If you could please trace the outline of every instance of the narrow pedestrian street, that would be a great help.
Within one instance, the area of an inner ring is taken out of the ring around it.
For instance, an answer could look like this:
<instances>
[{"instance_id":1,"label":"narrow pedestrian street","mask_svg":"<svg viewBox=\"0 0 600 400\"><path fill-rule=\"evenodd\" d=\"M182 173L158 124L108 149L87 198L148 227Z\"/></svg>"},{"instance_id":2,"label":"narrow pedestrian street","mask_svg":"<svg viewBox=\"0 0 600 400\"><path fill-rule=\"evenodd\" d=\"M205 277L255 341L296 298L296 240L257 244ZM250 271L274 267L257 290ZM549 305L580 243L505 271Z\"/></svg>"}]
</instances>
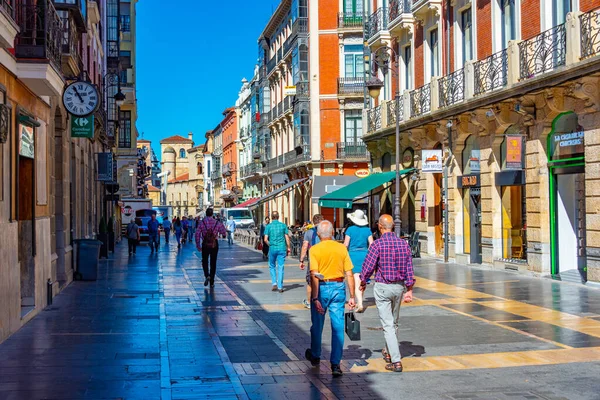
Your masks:
<instances>
[{"instance_id":1,"label":"narrow pedestrian street","mask_svg":"<svg viewBox=\"0 0 600 400\"><path fill-rule=\"evenodd\" d=\"M301 303L305 293L303 275L296 260L288 260L284 294L272 292L267 267L260 254L241 246L222 243L215 289L204 288L199 255L190 243L178 251L175 245L162 243L158 255L151 256L149 248L143 245L136 256L128 257L125 243L118 245L113 259L103 262L98 282L73 282L48 308L0 346L0 399L198 399L202 398L281 399L396 399L400 398L499 399L591 399L600 392L600 290L508 273L441 264L427 259L417 261L416 301L401 310L401 345L405 372L401 374L386 373L381 355L383 336L372 298L372 288L367 289L368 310L357 318L362 322L362 341L345 343L342 378L333 379L330 374L327 347L330 343L328 326L324 334L325 350L319 371L302 358L309 341L310 314Z\"/></svg>"}]
</instances>

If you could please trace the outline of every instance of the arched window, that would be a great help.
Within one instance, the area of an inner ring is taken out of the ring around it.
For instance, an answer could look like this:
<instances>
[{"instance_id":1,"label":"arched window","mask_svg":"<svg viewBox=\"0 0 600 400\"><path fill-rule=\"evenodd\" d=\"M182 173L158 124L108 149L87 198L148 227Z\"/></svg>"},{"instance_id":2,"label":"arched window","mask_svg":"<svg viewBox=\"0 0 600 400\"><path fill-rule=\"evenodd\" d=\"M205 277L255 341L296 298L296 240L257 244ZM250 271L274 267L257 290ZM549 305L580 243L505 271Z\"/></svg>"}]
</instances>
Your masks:
<instances>
[{"instance_id":1,"label":"arched window","mask_svg":"<svg viewBox=\"0 0 600 400\"><path fill-rule=\"evenodd\" d=\"M180 153L179 156L181 158L186 158L187 156L186 150L183 148L181 148L179 152Z\"/></svg>"},{"instance_id":2,"label":"arched window","mask_svg":"<svg viewBox=\"0 0 600 400\"><path fill-rule=\"evenodd\" d=\"M475 174L480 172L480 148L478 139L476 135L472 135L467 138L465 142L465 146L462 155L463 175L471 174Z\"/></svg>"},{"instance_id":3,"label":"arched window","mask_svg":"<svg viewBox=\"0 0 600 400\"><path fill-rule=\"evenodd\" d=\"M392 158L390 153L388 152L382 156L381 162L381 166L382 172L387 172L391 171Z\"/></svg>"},{"instance_id":4,"label":"arched window","mask_svg":"<svg viewBox=\"0 0 600 400\"><path fill-rule=\"evenodd\" d=\"M203 163L199 162L197 164L197 173L198 175L202 175L203 171L202 170L202 164Z\"/></svg>"}]
</instances>

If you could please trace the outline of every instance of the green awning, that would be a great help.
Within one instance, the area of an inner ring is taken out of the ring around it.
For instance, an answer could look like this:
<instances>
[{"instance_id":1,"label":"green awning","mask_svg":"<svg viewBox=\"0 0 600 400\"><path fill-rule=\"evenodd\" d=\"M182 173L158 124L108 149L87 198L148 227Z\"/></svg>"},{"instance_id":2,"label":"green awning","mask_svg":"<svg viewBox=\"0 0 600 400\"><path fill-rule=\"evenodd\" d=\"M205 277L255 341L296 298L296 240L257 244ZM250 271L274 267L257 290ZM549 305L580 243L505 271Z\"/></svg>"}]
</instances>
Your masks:
<instances>
[{"instance_id":1,"label":"green awning","mask_svg":"<svg viewBox=\"0 0 600 400\"><path fill-rule=\"evenodd\" d=\"M396 171L388 171L390 172L379 173L375 173L365 178L363 178L340 189L334 192L326 194L319 199L319 206L329 208L340 208L351 209L353 204L354 199L378 187L395 179L396 175ZM414 167L409 169L401 170L399 172L402 178L415 171Z\"/></svg>"}]
</instances>

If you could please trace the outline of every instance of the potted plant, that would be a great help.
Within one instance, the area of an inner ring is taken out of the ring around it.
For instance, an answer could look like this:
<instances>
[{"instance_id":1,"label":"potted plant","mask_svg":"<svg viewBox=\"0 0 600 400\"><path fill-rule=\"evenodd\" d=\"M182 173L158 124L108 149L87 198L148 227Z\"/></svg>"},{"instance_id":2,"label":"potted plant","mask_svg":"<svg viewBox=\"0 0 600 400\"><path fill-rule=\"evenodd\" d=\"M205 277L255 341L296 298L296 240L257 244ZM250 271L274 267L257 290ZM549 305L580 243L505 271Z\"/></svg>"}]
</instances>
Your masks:
<instances>
[{"instance_id":1,"label":"potted plant","mask_svg":"<svg viewBox=\"0 0 600 400\"><path fill-rule=\"evenodd\" d=\"M100 258L105 257L103 258L108 258L108 230L106 222L106 220L102 217L99 224L99 231L97 239L102 242L102 245L100 251Z\"/></svg>"},{"instance_id":2,"label":"potted plant","mask_svg":"<svg viewBox=\"0 0 600 400\"><path fill-rule=\"evenodd\" d=\"M114 254L115 248L115 240L114 225L114 221L113 217L109 217L108 228L108 251L113 252Z\"/></svg>"}]
</instances>

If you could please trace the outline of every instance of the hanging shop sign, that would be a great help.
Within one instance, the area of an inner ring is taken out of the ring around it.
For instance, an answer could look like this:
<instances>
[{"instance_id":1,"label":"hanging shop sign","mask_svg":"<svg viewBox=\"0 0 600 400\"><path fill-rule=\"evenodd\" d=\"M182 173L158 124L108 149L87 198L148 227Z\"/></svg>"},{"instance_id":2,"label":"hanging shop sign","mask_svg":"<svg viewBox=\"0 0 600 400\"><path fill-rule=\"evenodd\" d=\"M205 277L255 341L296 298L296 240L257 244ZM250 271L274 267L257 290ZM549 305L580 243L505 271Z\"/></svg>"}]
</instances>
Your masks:
<instances>
[{"instance_id":1,"label":"hanging shop sign","mask_svg":"<svg viewBox=\"0 0 600 400\"><path fill-rule=\"evenodd\" d=\"M402 164L404 169L408 169L413 167L414 161L414 151L410 148L406 148L408 149L405 149L402 155Z\"/></svg>"},{"instance_id":2,"label":"hanging shop sign","mask_svg":"<svg viewBox=\"0 0 600 400\"><path fill-rule=\"evenodd\" d=\"M90 115L86 117L71 117L71 138L94 138L94 115Z\"/></svg>"},{"instance_id":3,"label":"hanging shop sign","mask_svg":"<svg viewBox=\"0 0 600 400\"><path fill-rule=\"evenodd\" d=\"M360 169L356 171L355 172L355 176L357 176L359 178L364 178L369 176L370 174L369 170L367 169Z\"/></svg>"},{"instance_id":4,"label":"hanging shop sign","mask_svg":"<svg viewBox=\"0 0 600 400\"><path fill-rule=\"evenodd\" d=\"M470 175L465 175L457 177L457 187L459 188L463 188L480 187L480 174L468 174Z\"/></svg>"},{"instance_id":5,"label":"hanging shop sign","mask_svg":"<svg viewBox=\"0 0 600 400\"><path fill-rule=\"evenodd\" d=\"M551 161L580 157L584 155L584 139L585 133L582 129L571 133L559 133L552 135L550 140L551 150Z\"/></svg>"},{"instance_id":6,"label":"hanging shop sign","mask_svg":"<svg viewBox=\"0 0 600 400\"><path fill-rule=\"evenodd\" d=\"M506 135L505 141L506 149L506 161L505 168L508 169L519 170L523 168L523 135Z\"/></svg>"},{"instance_id":7,"label":"hanging shop sign","mask_svg":"<svg viewBox=\"0 0 600 400\"><path fill-rule=\"evenodd\" d=\"M19 126L19 133L20 137L19 144L19 154L20 156L33 159L35 154L34 141L34 127L21 124Z\"/></svg>"},{"instance_id":8,"label":"hanging shop sign","mask_svg":"<svg viewBox=\"0 0 600 400\"><path fill-rule=\"evenodd\" d=\"M97 181L110 182L115 181L115 174L116 164L114 161L113 154L109 152L102 153L97 153Z\"/></svg>"},{"instance_id":9,"label":"hanging shop sign","mask_svg":"<svg viewBox=\"0 0 600 400\"><path fill-rule=\"evenodd\" d=\"M422 150L422 172L427 173L443 173L443 167L442 150L440 149L438 150Z\"/></svg>"},{"instance_id":10,"label":"hanging shop sign","mask_svg":"<svg viewBox=\"0 0 600 400\"><path fill-rule=\"evenodd\" d=\"M284 96L296 96L296 86L285 86L284 91Z\"/></svg>"}]
</instances>

